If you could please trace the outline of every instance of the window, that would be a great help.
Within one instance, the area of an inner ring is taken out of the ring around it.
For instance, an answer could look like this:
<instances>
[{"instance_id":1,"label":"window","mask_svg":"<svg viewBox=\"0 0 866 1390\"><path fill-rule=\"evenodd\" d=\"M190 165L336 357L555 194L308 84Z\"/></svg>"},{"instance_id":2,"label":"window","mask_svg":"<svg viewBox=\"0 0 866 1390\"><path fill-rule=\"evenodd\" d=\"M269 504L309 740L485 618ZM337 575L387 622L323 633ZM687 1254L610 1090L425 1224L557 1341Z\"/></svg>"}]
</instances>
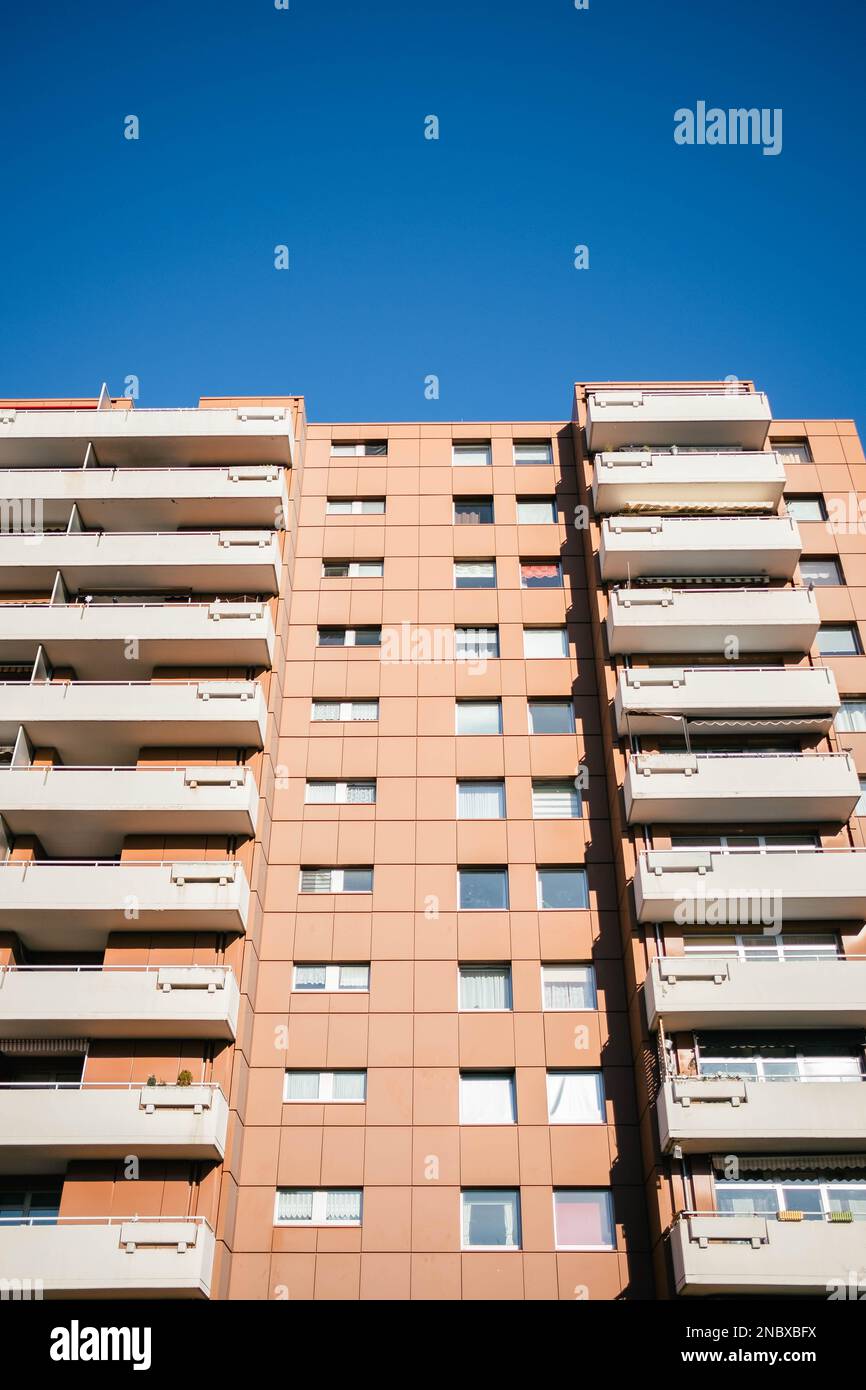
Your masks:
<instances>
[{"instance_id":1,"label":"window","mask_svg":"<svg viewBox=\"0 0 866 1390\"><path fill-rule=\"evenodd\" d=\"M374 804L376 800L376 780L339 782L314 779L306 781L305 804Z\"/></svg>"},{"instance_id":2,"label":"window","mask_svg":"<svg viewBox=\"0 0 866 1390\"><path fill-rule=\"evenodd\" d=\"M505 786L503 781L466 780L457 782L457 819L502 819L505 815Z\"/></svg>"},{"instance_id":3,"label":"window","mask_svg":"<svg viewBox=\"0 0 866 1390\"><path fill-rule=\"evenodd\" d=\"M460 1123L465 1124L516 1124L516 1107L514 1074L507 1072L460 1072Z\"/></svg>"},{"instance_id":4,"label":"window","mask_svg":"<svg viewBox=\"0 0 866 1390\"><path fill-rule=\"evenodd\" d=\"M498 735L502 733L502 712L501 701L459 700L456 703L456 734L461 735L482 735L491 734Z\"/></svg>"},{"instance_id":5,"label":"window","mask_svg":"<svg viewBox=\"0 0 866 1390\"><path fill-rule=\"evenodd\" d=\"M457 466L487 466L491 464L491 447L489 441L468 441L452 444L452 465Z\"/></svg>"},{"instance_id":6,"label":"window","mask_svg":"<svg viewBox=\"0 0 866 1390\"><path fill-rule=\"evenodd\" d=\"M381 627L366 627L353 629L328 627L317 629L317 645L323 647L377 647L381 645Z\"/></svg>"},{"instance_id":7,"label":"window","mask_svg":"<svg viewBox=\"0 0 866 1390\"><path fill-rule=\"evenodd\" d=\"M361 1224L362 1204L362 1189L277 1189L275 1224L299 1226L357 1226Z\"/></svg>"},{"instance_id":8,"label":"window","mask_svg":"<svg viewBox=\"0 0 866 1390\"><path fill-rule=\"evenodd\" d=\"M861 777L859 780L860 788L860 796L854 810L854 815L861 816L866 816L866 778Z\"/></svg>"},{"instance_id":9,"label":"window","mask_svg":"<svg viewBox=\"0 0 866 1390\"><path fill-rule=\"evenodd\" d=\"M42 1180L44 1185L38 1187L12 1186L0 1186L0 1230L12 1225L55 1225L59 1214L62 1183L54 1184L50 1178Z\"/></svg>"},{"instance_id":10,"label":"window","mask_svg":"<svg viewBox=\"0 0 866 1390\"><path fill-rule=\"evenodd\" d=\"M501 868L468 867L458 869L458 905L461 910L508 910L508 890L507 869Z\"/></svg>"},{"instance_id":11,"label":"window","mask_svg":"<svg viewBox=\"0 0 866 1390\"><path fill-rule=\"evenodd\" d=\"M454 525L469 525L492 524L494 519L493 498L454 498Z\"/></svg>"},{"instance_id":12,"label":"window","mask_svg":"<svg viewBox=\"0 0 866 1390\"><path fill-rule=\"evenodd\" d=\"M772 1215L779 1211L802 1211L804 1220L815 1219L823 1220L830 1212L850 1212L854 1220L866 1220L866 1180L835 1181L817 1177L803 1176L790 1181L717 1179L715 1183L716 1207L720 1212L744 1215Z\"/></svg>"},{"instance_id":13,"label":"window","mask_svg":"<svg viewBox=\"0 0 866 1390\"><path fill-rule=\"evenodd\" d=\"M572 700L530 700L528 706L530 732L534 734L566 734L575 732L575 718Z\"/></svg>"},{"instance_id":14,"label":"window","mask_svg":"<svg viewBox=\"0 0 866 1390\"><path fill-rule=\"evenodd\" d=\"M518 1191L502 1189L464 1189L461 1194L462 1222L462 1246L467 1249L480 1248L520 1248L520 1208Z\"/></svg>"},{"instance_id":15,"label":"window","mask_svg":"<svg viewBox=\"0 0 866 1390\"><path fill-rule=\"evenodd\" d=\"M378 700L360 701L337 701L315 700L312 706L312 722L374 722L378 720L379 711Z\"/></svg>"},{"instance_id":16,"label":"window","mask_svg":"<svg viewBox=\"0 0 866 1390\"><path fill-rule=\"evenodd\" d=\"M388 451L387 441L373 440L354 442L332 441L330 454L334 457L375 456L386 456Z\"/></svg>"},{"instance_id":17,"label":"window","mask_svg":"<svg viewBox=\"0 0 866 1390\"><path fill-rule=\"evenodd\" d=\"M554 1191L554 1218L556 1246L563 1249L615 1249L615 1236L612 1201L610 1191L604 1190L558 1189Z\"/></svg>"},{"instance_id":18,"label":"window","mask_svg":"<svg viewBox=\"0 0 866 1390\"><path fill-rule=\"evenodd\" d=\"M605 1099L601 1071L578 1071L556 1070L547 1072L547 1092L549 1121L553 1124L595 1124L605 1122Z\"/></svg>"},{"instance_id":19,"label":"window","mask_svg":"<svg viewBox=\"0 0 866 1390\"><path fill-rule=\"evenodd\" d=\"M508 965L461 965L459 969L458 982L459 1009L469 1011L509 1011L512 1007L511 970Z\"/></svg>"},{"instance_id":20,"label":"window","mask_svg":"<svg viewBox=\"0 0 866 1390\"><path fill-rule=\"evenodd\" d=\"M494 560L477 560L475 561L458 561L454 563L454 588L459 589L496 589L496 565Z\"/></svg>"},{"instance_id":21,"label":"window","mask_svg":"<svg viewBox=\"0 0 866 1390\"><path fill-rule=\"evenodd\" d=\"M741 1035L716 1034L700 1037L698 1049L698 1074L703 1077L721 1077L728 1076L767 1082L785 1081L803 1083L819 1082L862 1083L863 1074L860 1050L853 1043L849 1046L818 1041L787 1042L783 1039L768 1038L754 1043L742 1040Z\"/></svg>"},{"instance_id":22,"label":"window","mask_svg":"<svg viewBox=\"0 0 866 1390\"><path fill-rule=\"evenodd\" d=\"M326 515L380 515L385 513L385 498L328 498L326 505Z\"/></svg>"},{"instance_id":23,"label":"window","mask_svg":"<svg viewBox=\"0 0 866 1390\"><path fill-rule=\"evenodd\" d=\"M582 813L582 798L574 779L551 780L545 779L532 779L532 810L534 819L543 819L580 818Z\"/></svg>"},{"instance_id":24,"label":"window","mask_svg":"<svg viewBox=\"0 0 866 1390\"><path fill-rule=\"evenodd\" d=\"M817 635L816 643L818 652L822 655L861 655L862 649L857 628L855 624L822 624Z\"/></svg>"},{"instance_id":25,"label":"window","mask_svg":"<svg viewBox=\"0 0 866 1390\"><path fill-rule=\"evenodd\" d=\"M706 955L746 961L756 960L763 961L810 960L833 959L841 955L838 940L830 934L771 934L763 932L745 932L716 936L684 937L684 950L687 955Z\"/></svg>"},{"instance_id":26,"label":"window","mask_svg":"<svg viewBox=\"0 0 866 1390\"><path fill-rule=\"evenodd\" d=\"M334 560L322 560L322 578L383 578L383 560L342 561Z\"/></svg>"},{"instance_id":27,"label":"window","mask_svg":"<svg viewBox=\"0 0 866 1390\"><path fill-rule=\"evenodd\" d=\"M796 520L805 522L814 521L825 521L827 517L826 508L822 497L818 494L812 495L802 494L795 496L786 496L785 501L787 514Z\"/></svg>"},{"instance_id":28,"label":"window","mask_svg":"<svg viewBox=\"0 0 866 1390\"><path fill-rule=\"evenodd\" d=\"M800 576L802 581L817 586L837 586L844 583L840 565L836 559L832 557L824 558L800 558Z\"/></svg>"},{"instance_id":29,"label":"window","mask_svg":"<svg viewBox=\"0 0 866 1390\"><path fill-rule=\"evenodd\" d=\"M455 660L476 660L499 657L499 645L498 628L465 628L457 627L455 631Z\"/></svg>"},{"instance_id":30,"label":"window","mask_svg":"<svg viewBox=\"0 0 866 1390\"><path fill-rule=\"evenodd\" d=\"M283 1098L285 1102L363 1102L366 1098L366 1070L319 1071L311 1070L287 1070L285 1074Z\"/></svg>"},{"instance_id":31,"label":"window","mask_svg":"<svg viewBox=\"0 0 866 1390\"><path fill-rule=\"evenodd\" d=\"M294 970L293 991L332 992L365 992L369 990L370 978L370 967L368 963L360 964L296 964Z\"/></svg>"},{"instance_id":32,"label":"window","mask_svg":"<svg viewBox=\"0 0 866 1390\"><path fill-rule=\"evenodd\" d=\"M537 908L546 910L585 909L589 906L588 889L585 869L578 867L555 866L537 869Z\"/></svg>"},{"instance_id":33,"label":"window","mask_svg":"<svg viewBox=\"0 0 866 1390\"><path fill-rule=\"evenodd\" d=\"M515 465L537 465L550 464L552 460L551 442L544 440L515 442L513 448L513 460Z\"/></svg>"},{"instance_id":34,"label":"window","mask_svg":"<svg viewBox=\"0 0 866 1390\"><path fill-rule=\"evenodd\" d=\"M778 455L783 464L807 463L813 461L808 444L804 438L799 440L771 440L771 447Z\"/></svg>"},{"instance_id":35,"label":"window","mask_svg":"<svg viewBox=\"0 0 866 1390\"><path fill-rule=\"evenodd\" d=\"M565 657L569 654L566 628L548 628L523 628L523 641L524 655L525 659L560 657Z\"/></svg>"},{"instance_id":36,"label":"window","mask_svg":"<svg viewBox=\"0 0 866 1390\"><path fill-rule=\"evenodd\" d=\"M300 872L300 893L367 893L372 892L373 868L302 868Z\"/></svg>"},{"instance_id":37,"label":"window","mask_svg":"<svg viewBox=\"0 0 866 1390\"><path fill-rule=\"evenodd\" d=\"M858 698L850 699L846 698L842 700L841 706L835 718L834 727L839 732L852 732L861 733L866 732L866 698Z\"/></svg>"},{"instance_id":38,"label":"window","mask_svg":"<svg viewBox=\"0 0 866 1390\"><path fill-rule=\"evenodd\" d=\"M543 1008L547 1011L575 1011L596 1009L596 999L594 970L591 964L542 965L542 984Z\"/></svg>"},{"instance_id":39,"label":"window","mask_svg":"<svg viewBox=\"0 0 866 1390\"><path fill-rule=\"evenodd\" d=\"M518 524L529 525L555 523L557 519L556 499L552 497L517 497L517 518Z\"/></svg>"},{"instance_id":40,"label":"window","mask_svg":"<svg viewBox=\"0 0 866 1390\"><path fill-rule=\"evenodd\" d=\"M563 584L562 568L561 563L558 559L521 560L520 567L521 587L525 589L554 588L561 588Z\"/></svg>"}]
</instances>

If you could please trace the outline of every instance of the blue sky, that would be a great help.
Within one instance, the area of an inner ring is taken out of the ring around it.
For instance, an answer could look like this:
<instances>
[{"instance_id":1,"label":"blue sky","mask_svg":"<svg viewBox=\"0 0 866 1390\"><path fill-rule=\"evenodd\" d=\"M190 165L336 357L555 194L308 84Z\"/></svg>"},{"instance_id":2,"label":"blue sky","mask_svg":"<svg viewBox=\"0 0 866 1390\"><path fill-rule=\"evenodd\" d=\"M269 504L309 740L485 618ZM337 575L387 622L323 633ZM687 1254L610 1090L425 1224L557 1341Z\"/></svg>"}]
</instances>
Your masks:
<instances>
[{"instance_id":1,"label":"blue sky","mask_svg":"<svg viewBox=\"0 0 866 1390\"><path fill-rule=\"evenodd\" d=\"M286 12L267 0L75 5L48 1L6 8L0 64L3 212L0 222L0 395L88 395L138 376L141 406L194 404L199 394L303 392L312 420L558 418L570 413L569 385L575 379L753 376L769 392L776 415L853 416L866 425L863 235L866 118L861 98L866 15L854 0L729 0L723 7L689 0L593 0L580 12L571 0L368 0L292 0ZM783 108L783 150L769 158L756 147L682 147L673 143L674 110L702 99L711 105ZM588 245L590 269L573 268L573 247ZM439 117L440 140L424 140L424 117ZM139 140L123 139L125 115L140 119ZM273 268L277 244L289 246L290 270ZM424 399L425 377L439 376L439 400Z\"/></svg>"}]
</instances>

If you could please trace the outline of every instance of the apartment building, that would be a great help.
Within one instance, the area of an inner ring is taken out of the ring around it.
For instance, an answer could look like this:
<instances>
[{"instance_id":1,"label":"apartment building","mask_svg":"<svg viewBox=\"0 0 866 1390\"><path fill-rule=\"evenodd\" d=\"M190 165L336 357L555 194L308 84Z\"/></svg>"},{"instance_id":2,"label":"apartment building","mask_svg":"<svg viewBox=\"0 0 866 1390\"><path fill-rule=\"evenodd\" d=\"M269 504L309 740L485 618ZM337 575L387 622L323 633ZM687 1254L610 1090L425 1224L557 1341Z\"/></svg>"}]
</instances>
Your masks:
<instances>
[{"instance_id":1,"label":"apartment building","mask_svg":"<svg viewBox=\"0 0 866 1390\"><path fill-rule=\"evenodd\" d=\"M866 464L851 422L773 421L767 398L750 383L580 383L570 421L467 424L307 424L303 398L202 398L197 409L137 409L126 399L0 401L0 1280L34 1284L47 1296L244 1299L634 1299L712 1294L821 1292L866 1262L866 1090L864 1080L866 865L858 811L866 765L866 668L858 623L866 571L858 495L866 490Z\"/></svg>"}]
</instances>

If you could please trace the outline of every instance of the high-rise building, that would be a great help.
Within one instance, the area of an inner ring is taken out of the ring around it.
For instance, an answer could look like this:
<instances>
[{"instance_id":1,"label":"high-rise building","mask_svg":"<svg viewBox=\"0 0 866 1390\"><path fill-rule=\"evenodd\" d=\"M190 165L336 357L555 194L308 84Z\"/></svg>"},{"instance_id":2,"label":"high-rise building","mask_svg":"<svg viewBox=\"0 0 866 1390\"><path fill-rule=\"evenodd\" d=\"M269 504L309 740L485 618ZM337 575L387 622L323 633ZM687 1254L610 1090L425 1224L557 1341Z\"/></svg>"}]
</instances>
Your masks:
<instances>
[{"instance_id":1,"label":"high-rise building","mask_svg":"<svg viewBox=\"0 0 866 1390\"><path fill-rule=\"evenodd\" d=\"M3 400L0 415L0 1281L52 1295L243 1299L632 1299L706 1294L823 1293L866 1263L866 855L858 810L865 771L866 463L851 421L773 420L767 397L748 382L579 383L570 422L308 425L301 396L203 398L197 409L137 409L127 399Z\"/></svg>"}]
</instances>

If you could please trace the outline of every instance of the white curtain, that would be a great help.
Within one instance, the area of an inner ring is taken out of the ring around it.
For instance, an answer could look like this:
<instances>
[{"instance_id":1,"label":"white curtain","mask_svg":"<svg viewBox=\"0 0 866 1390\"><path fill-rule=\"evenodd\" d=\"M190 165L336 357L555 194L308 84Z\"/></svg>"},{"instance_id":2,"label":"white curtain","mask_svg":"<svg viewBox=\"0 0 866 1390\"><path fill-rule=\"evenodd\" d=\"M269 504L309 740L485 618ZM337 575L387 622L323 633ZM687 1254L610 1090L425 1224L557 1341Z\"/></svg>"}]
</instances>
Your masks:
<instances>
[{"instance_id":1,"label":"white curtain","mask_svg":"<svg viewBox=\"0 0 866 1390\"><path fill-rule=\"evenodd\" d=\"M544 500L536 501L518 501L518 524L546 524L555 519L553 513L553 502Z\"/></svg>"},{"instance_id":2,"label":"white curtain","mask_svg":"<svg viewBox=\"0 0 866 1390\"><path fill-rule=\"evenodd\" d=\"M314 1101L318 1099L320 1084L320 1073L315 1071L287 1071L285 1081L285 1100L307 1100Z\"/></svg>"},{"instance_id":3,"label":"white curtain","mask_svg":"<svg viewBox=\"0 0 866 1390\"><path fill-rule=\"evenodd\" d=\"M515 1246L518 1242L518 1197L515 1191L476 1191L463 1193L463 1246Z\"/></svg>"},{"instance_id":4,"label":"white curtain","mask_svg":"<svg viewBox=\"0 0 866 1390\"><path fill-rule=\"evenodd\" d=\"M363 702L354 702L351 707L352 717L353 720L366 722L378 720L378 701L365 701Z\"/></svg>"},{"instance_id":5,"label":"white curtain","mask_svg":"<svg viewBox=\"0 0 866 1390\"><path fill-rule=\"evenodd\" d=\"M580 1073L558 1072L548 1072L547 1085L549 1116L551 1123L585 1124L602 1122L604 1116L602 1076L595 1072Z\"/></svg>"},{"instance_id":6,"label":"white curtain","mask_svg":"<svg viewBox=\"0 0 866 1390\"><path fill-rule=\"evenodd\" d=\"M460 701L457 706L457 731L460 735L483 734L499 734L501 730L501 708L498 702L472 701Z\"/></svg>"},{"instance_id":7,"label":"white curtain","mask_svg":"<svg viewBox=\"0 0 866 1390\"><path fill-rule=\"evenodd\" d=\"M572 782L544 782L534 783L532 791L533 818L578 818L581 813L581 795Z\"/></svg>"},{"instance_id":8,"label":"white curtain","mask_svg":"<svg viewBox=\"0 0 866 1390\"><path fill-rule=\"evenodd\" d=\"M306 795L305 799L307 804L333 804L336 799L336 785L332 782L308 782L306 788Z\"/></svg>"},{"instance_id":9,"label":"white curtain","mask_svg":"<svg viewBox=\"0 0 866 1390\"><path fill-rule=\"evenodd\" d=\"M493 1010L510 1008L510 971L506 969L463 969L460 973L460 1005L462 1009Z\"/></svg>"},{"instance_id":10,"label":"white curtain","mask_svg":"<svg viewBox=\"0 0 866 1390\"><path fill-rule=\"evenodd\" d=\"M310 869L302 871L301 892L317 892L328 893L332 891L332 875L330 869Z\"/></svg>"},{"instance_id":11,"label":"white curtain","mask_svg":"<svg viewBox=\"0 0 866 1390\"><path fill-rule=\"evenodd\" d=\"M594 995L592 966L578 966L576 967L545 967L544 972L544 1008L550 1010L586 1009L594 1007Z\"/></svg>"},{"instance_id":12,"label":"white curtain","mask_svg":"<svg viewBox=\"0 0 866 1390\"><path fill-rule=\"evenodd\" d=\"M311 1221L313 1212L313 1192L308 1190L284 1190L279 1193L278 1210L278 1219L285 1221Z\"/></svg>"},{"instance_id":13,"label":"white curtain","mask_svg":"<svg viewBox=\"0 0 866 1390\"><path fill-rule=\"evenodd\" d=\"M340 704L336 702L315 701L313 708L313 717L315 721L339 721L340 717Z\"/></svg>"},{"instance_id":14,"label":"white curtain","mask_svg":"<svg viewBox=\"0 0 866 1390\"><path fill-rule=\"evenodd\" d=\"M374 782L347 783L346 795L348 804L371 804L375 802L375 794L376 788Z\"/></svg>"},{"instance_id":15,"label":"white curtain","mask_svg":"<svg viewBox=\"0 0 866 1390\"><path fill-rule=\"evenodd\" d=\"M499 819L505 816L505 791L503 783L493 782L460 782L458 786L458 817L462 819Z\"/></svg>"},{"instance_id":16,"label":"white curtain","mask_svg":"<svg viewBox=\"0 0 866 1390\"><path fill-rule=\"evenodd\" d=\"M336 1190L327 1192L326 1212L325 1217L327 1222L338 1221L359 1221L361 1214L361 1192L357 1190Z\"/></svg>"},{"instance_id":17,"label":"white curtain","mask_svg":"<svg viewBox=\"0 0 866 1390\"><path fill-rule=\"evenodd\" d=\"M367 989L369 985L369 967L365 965L342 965L339 971L339 983L341 989Z\"/></svg>"},{"instance_id":18,"label":"white curtain","mask_svg":"<svg viewBox=\"0 0 866 1390\"><path fill-rule=\"evenodd\" d=\"M524 658L559 657L567 655L567 635L565 629L555 628L524 628Z\"/></svg>"},{"instance_id":19,"label":"white curtain","mask_svg":"<svg viewBox=\"0 0 866 1390\"><path fill-rule=\"evenodd\" d=\"M366 1075L364 1071L340 1071L333 1074L333 1100L363 1100L365 1096Z\"/></svg>"},{"instance_id":20,"label":"white curtain","mask_svg":"<svg viewBox=\"0 0 866 1390\"><path fill-rule=\"evenodd\" d=\"M513 1075L469 1074L460 1077L460 1100L461 1124L510 1124L515 1122L516 1114Z\"/></svg>"},{"instance_id":21,"label":"white curtain","mask_svg":"<svg viewBox=\"0 0 866 1390\"><path fill-rule=\"evenodd\" d=\"M836 716L835 727L838 731L853 732L866 732L866 701L849 701L845 700Z\"/></svg>"},{"instance_id":22,"label":"white curtain","mask_svg":"<svg viewBox=\"0 0 866 1390\"><path fill-rule=\"evenodd\" d=\"M326 967L322 965L298 965L296 969L296 988L324 988L326 981Z\"/></svg>"},{"instance_id":23,"label":"white curtain","mask_svg":"<svg viewBox=\"0 0 866 1390\"><path fill-rule=\"evenodd\" d=\"M481 659L487 657L498 657L498 632L496 628L457 628L456 633L456 644L455 653L457 659Z\"/></svg>"}]
</instances>

